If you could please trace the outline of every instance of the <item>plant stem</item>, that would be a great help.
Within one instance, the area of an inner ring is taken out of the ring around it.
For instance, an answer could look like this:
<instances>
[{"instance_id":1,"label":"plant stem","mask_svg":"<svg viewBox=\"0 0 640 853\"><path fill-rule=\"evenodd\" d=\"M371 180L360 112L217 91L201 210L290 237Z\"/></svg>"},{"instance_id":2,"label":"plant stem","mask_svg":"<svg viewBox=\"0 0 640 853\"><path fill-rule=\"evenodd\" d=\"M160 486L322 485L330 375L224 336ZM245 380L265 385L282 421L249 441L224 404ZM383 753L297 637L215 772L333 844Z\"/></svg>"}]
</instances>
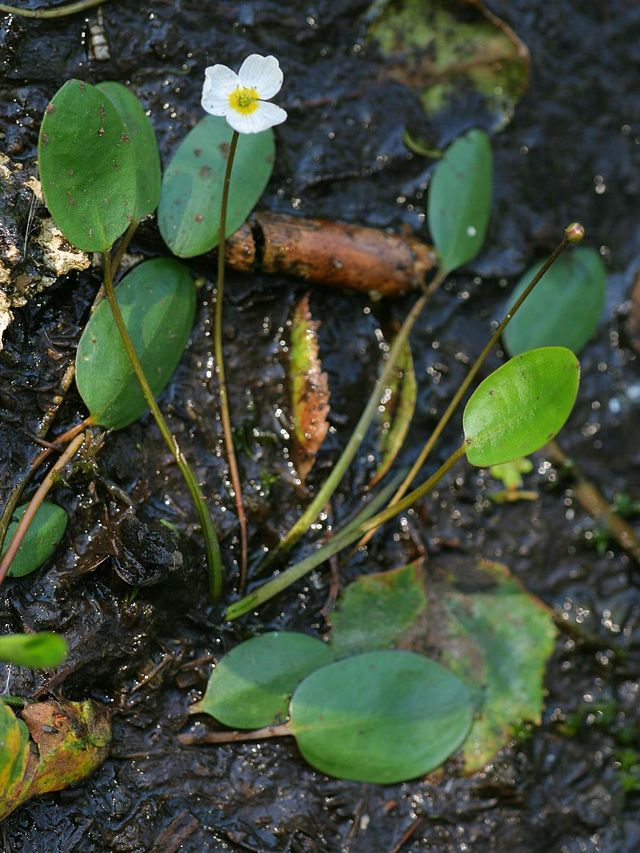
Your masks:
<instances>
[{"instance_id":1,"label":"plant stem","mask_svg":"<svg viewBox=\"0 0 640 853\"><path fill-rule=\"evenodd\" d=\"M226 620L233 620L260 606L301 578L314 568L354 542L363 534L399 514L433 489L438 482L465 453L466 445L462 443L433 475L401 501L377 514L370 519L339 533L307 558L292 566L253 592L228 607L225 616Z\"/></svg>"},{"instance_id":2,"label":"plant stem","mask_svg":"<svg viewBox=\"0 0 640 853\"><path fill-rule=\"evenodd\" d=\"M122 259L130 244L140 224L139 220L132 220L124 234L112 259L111 264L112 275L115 275L122 261Z\"/></svg>"},{"instance_id":3,"label":"plant stem","mask_svg":"<svg viewBox=\"0 0 640 853\"><path fill-rule=\"evenodd\" d=\"M178 735L178 741L184 745L190 745L216 743L242 742L252 740L262 740L267 738L287 736L291 735L292 733L288 724L273 725L250 731L237 731L205 732L201 734L184 734Z\"/></svg>"},{"instance_id":4,"label":"plant stem","mask_svg":"<svg viewBox=\"0 0 640 853\"><path fill-rule=\"evenodd\" d=\"M104 253L104 287L113 315L129 360L154 419L167 446L173 455L191 495L200 523L205 542L209 576L209 587L211 596L215 601L222 593L222 563L218 537L199 485L180 448L176 439L172 434L161 412L150 387L121 313L114 290L109 254Z\"/></svg>"},{"instance_id":5,"label":"plant stem","mask_svg":"<svg viewBox=\"0 0 640 853\"><path fill-rule=\"evenodd\" d=\"M49 472L32 498L19 523L15 533L0 563L0 584L4 581L19 548L37 511L48 493L54 485L58 475L77 452L85 441L84 433L74 438Z\"/></svg>"},{"instance_id":6,"label":"plant stem","mask_svg":"<svg viewBox=\"0 0 640 853\"><path fill-rule=\"evenodd\" d=\"M261 571L266 569L281 555L290 549L310 527L332 496L357 452L375 415L410 334L415 324L426 304L445 279L446 274L439 271L409 312L394 340L383 368L366 405L341 455L313 500L298 520L284 536L278 545L260 566Z\"/></svg>"},{"instance_id":7,"label":"plant stem","mask_svg":"<svg viewBox=\"0 0 640 853\"><path fill-rule=\"evenodd\" d=\"M396 505L407 491L421 469L485 360L497 342L505 329L534 288L568 245L571 241L566 235L531 281L518 299L509 310L473 364L464 380L460 385L401 485L390 502L390 506ZM354 550L364 547L375 533L375 529L371 529L358 543Z\"/></svg>"},{"instance_id":8,"label":"plant stem","mask_svg":"<svg viewBox=\"0 0 640 853\"><path fill-rule=\"evenodd\" d=\"M0 2L0 12L24 17L45 19L49 19L62 17L86 10L103 4L106 0L77 0L77 2L73 2L66 5L52 8L45 7L33 10L21 8L6 4Z\"/></svg>"},{"instance_id":9,"label":"plant stem","mask_svg":"<svg viewBox=\"0 0 640 853\"><path fill-rule=\"evenodd\" d=\"M214 319L214 349L220 413L228 465L234 496L240 532L241 550L239 587L242 593L246 582L248 557L247 526L244 510L241 485L234 445L225 374L222 333L225 266L226 223L229 191L232 168L239 137L239 132L234 130L232 136L227 156L221 203L217 265L217 277Z\"/></svg>"}]
</instances>

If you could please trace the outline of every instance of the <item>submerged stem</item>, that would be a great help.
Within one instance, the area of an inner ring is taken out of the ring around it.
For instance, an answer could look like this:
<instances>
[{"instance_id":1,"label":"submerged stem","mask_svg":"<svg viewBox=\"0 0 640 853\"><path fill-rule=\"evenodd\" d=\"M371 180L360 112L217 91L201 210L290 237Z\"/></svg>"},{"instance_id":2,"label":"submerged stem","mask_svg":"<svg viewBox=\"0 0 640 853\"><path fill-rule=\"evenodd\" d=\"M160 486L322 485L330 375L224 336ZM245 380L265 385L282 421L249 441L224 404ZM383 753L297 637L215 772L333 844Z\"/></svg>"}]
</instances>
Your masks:
<instances>
[{"instance_id":1,"label":"submerged stem","mask_svg":"<svg viewBox=\"0 0 640 853\"><path fill-rule=\"evenodd\" d=\"M130 363L159 430L167 446L174 457L189 491L200 522L205 544L209 574L209 587L212 598L217 599L222 591L222 563L218 537L199 485L178 444L177 440L172 434L162 414L146 377L118 305L114 289L109 254L104 253L104 287L111 309Z\"/></svg>"},{"instance_id":2,"label":"submerged stem","mask_svg":"<svg viewBox=\"0 0 640 853\"><path fill-rule=\"evenodd\" d=\"M298 520L284 536L278 545L262 564L262 571L294 545L309 528L326 505L339 485L346 471L356 454L376 413L411 332L422 311L432 296L445 279L446 273L439 271L409 312L393 341L388 357L366 405L341 455L315 497Z\"/></svg>"},{"instance_id":3,"label":"submerged stem","mask_svg":"<svg viewBox=\"0 0 640 853\"><path fill-rule=\"evenodd\" d=\"M521 295L507 313L473 364L465 378L457 390L404 480L390 502L390 506L394 506L405 494L421 469L488 355L496 344L505 329L534 288L572 240L566 235L533 278ZM376 532L373 528L360 540L354 550L363 547Z\"/></svg>"},{"instance_id":4,"label":"submerged stem","mask_svg":"<svg viewBox=\"0 0 640 853\"><path fill-rule=\"evenodd\" d=\"M214 349L220 413L225 447L234 496L240 532L241 550L239 591L243 591L246 581L248 556L247 527L242 498L242 490L234 445L225 374L222 333L224 281L225 275L225 254L226 226L229 190L232 168L239 137L239 132L234 130L228 150L221 203L217 265L217 277L214 319Z\"/></svg>"},{"instance_id":5,"label":"submerged stem","mask_svg":"<svg viewBox=\"0 0 640 853\"><path fill-rule=\"evenodd\" d=\"M363 534L399 514L433 489L440 480L466 452L466 444L462 444L448 458L427 480L394 506L388 507L368 520L356 526L351 525L305 559L292 566L253 592L228 607L225 616L227 620L234 620L266 602L298 580L314 568L354 542Z\"/></svg>"}]
</instances>

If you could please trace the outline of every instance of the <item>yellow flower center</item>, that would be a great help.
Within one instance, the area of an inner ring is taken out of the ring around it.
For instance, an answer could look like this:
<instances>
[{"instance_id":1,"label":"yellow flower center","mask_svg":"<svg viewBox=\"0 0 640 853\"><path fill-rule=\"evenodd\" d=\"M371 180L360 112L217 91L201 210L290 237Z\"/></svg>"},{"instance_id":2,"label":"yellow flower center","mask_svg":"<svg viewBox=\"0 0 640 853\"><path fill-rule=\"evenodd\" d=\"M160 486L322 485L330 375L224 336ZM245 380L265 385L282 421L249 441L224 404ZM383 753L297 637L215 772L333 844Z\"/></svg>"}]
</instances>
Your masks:
<instances>
[{"instance_id":1,"label":"yellow flower center","mask_svg":"<svg viewBox=\"0 0 640 853\"><path fill-rule=\"evenodd\" d=\"M259 100L259 96L257 90L252 87L239 87L229 94L229 100L230 106L236 111L246 115L252 113L258 108Z\"/></svg>"}]
</instances>

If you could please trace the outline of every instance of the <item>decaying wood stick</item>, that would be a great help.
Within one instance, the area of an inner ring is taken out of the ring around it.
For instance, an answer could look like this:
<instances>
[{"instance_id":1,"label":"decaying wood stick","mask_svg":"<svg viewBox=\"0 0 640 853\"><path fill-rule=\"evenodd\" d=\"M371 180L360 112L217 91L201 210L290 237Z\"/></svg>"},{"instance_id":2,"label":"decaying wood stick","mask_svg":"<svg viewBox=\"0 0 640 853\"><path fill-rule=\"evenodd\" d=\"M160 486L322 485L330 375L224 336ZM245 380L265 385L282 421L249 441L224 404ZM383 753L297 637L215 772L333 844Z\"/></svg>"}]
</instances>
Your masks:
<instances>
[{"instance_id":1,"label":"decaying wood stick","mask_svg":"<svg viewBox=\"0 0 640 853\"><path fill-rule=\"evenodd\" d=\"M258 212L227 241L226 260L230 267L243 272L258 271L293 276L315 284L334 286L384 296L398 296L422 285L427 272L436 266L436 258L432 249L417 237L406 237L381 230L342 222L296 217L276 213Z\"/></svg>"}]
</instances>

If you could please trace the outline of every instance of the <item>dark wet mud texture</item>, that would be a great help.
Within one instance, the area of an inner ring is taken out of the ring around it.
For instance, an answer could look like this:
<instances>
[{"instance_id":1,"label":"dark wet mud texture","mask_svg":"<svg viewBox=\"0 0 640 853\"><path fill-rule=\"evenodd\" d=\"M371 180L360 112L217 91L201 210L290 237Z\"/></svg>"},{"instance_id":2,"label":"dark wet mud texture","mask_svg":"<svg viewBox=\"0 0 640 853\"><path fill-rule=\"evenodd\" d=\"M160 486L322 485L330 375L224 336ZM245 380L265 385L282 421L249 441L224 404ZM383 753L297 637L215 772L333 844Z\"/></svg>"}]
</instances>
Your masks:
<instances>
[{"instance_id":1,"label":"dark wet mud texture","mask_svg":"<svg viewBox=\"0 0 640 853\"><path fill-rule=\"evenodd\" d=\"M330 780L308 768L290 741L180 749L175 735L187 725L187 707L204 689L211 661L256 630L280 628L322 632L329 573L320 571L247 620L220 628L220 611L207 603L203 558L184 486L150 418L108 439L94 466L56 493L71 515L70 529L51 566L0 589L0 617L4 630L61 629L72 645L69 660L52 681L23 671L10 677L11 693L101 698L116 710L113 755L92 777L71 789L27 803L0 827L4 849L21 853L171 851L389 851L413 828L403 850L633 853L640 847L639 794L620 766L622 752L639 746L639 569L615 547L594 548L594 526L540 455L527 487L539 489L540 501L497 507L485 500L486 480L462 465L435 496L373 540L369 554L340 565L343 584L362 572L394 567L424 551L431 565L479 556L505 562L573 628L561 634L547 673L548 699L542 727L513 742L485 772L461 780L450 767L440 779L380 787ZM486 336L515 277L550 249L569 220L583 220L590 244L602 249L611 274L607 311L597 339L585 350L580 401L560 441L609 497L623 490L640 499L638 430L640 367L625 335L625 301L640 262L639 6L629 3L514 0L490 5L515 28L532 52L532 83L510 126L495 139L497 195L487 251L440 293L412 339L420 394L406 459L432 425ZM178 0L132 3L114 0L103 7L111 61L87 61L83 16L43 23L0 16L0 137L4 152L31 169L39 121L48 99L68 77L128 81L151 110L165 163L177 141L198 118L203 68L217 60L235 66L251 51L277 54L286 72L282 100L291 117L278 131L277 169L261 205L270 210L350 220L377 227L423 229L424 194L430 163L408 154L402 143L403 125L421 119L413 94L396 83L377 83L378 59L362 47L364 2L259 0L231 3ZM274 543L306 499L294 485L287 454L286 324L299 286L275 277L230 275L225 309L227 366L254 550ZM0 357L0 484L5 494L37 451L28 440L72 353L98 282L89 271L69 277L19 311ZM312 294L311 311L321 322L321 354L331 383L332 429L309 480L313 488L330 467L364 403L381 357L375 331L406 312L412 298L372 307L366 298L323 290ZM162 403L214 506L229 571L236 573L237 531L222 460L219 422L204 378L211 365L207 311L214 263L200 259L191 268L207 278L193 340ZM329 521L345 517L372 471L370 440L333 503ZM132 250L152 255L165 251L153 226L145 226ZM71 393L59 418L60 429L84 414L81 401ZM176 536L159 532L159 518L178 527ZM131 495L136 507L128 512L119 489ZM453 427L440 455L460 438ZM466 124L460 115L452 121L452 135Z\"/></svg>"}]
</instances>

